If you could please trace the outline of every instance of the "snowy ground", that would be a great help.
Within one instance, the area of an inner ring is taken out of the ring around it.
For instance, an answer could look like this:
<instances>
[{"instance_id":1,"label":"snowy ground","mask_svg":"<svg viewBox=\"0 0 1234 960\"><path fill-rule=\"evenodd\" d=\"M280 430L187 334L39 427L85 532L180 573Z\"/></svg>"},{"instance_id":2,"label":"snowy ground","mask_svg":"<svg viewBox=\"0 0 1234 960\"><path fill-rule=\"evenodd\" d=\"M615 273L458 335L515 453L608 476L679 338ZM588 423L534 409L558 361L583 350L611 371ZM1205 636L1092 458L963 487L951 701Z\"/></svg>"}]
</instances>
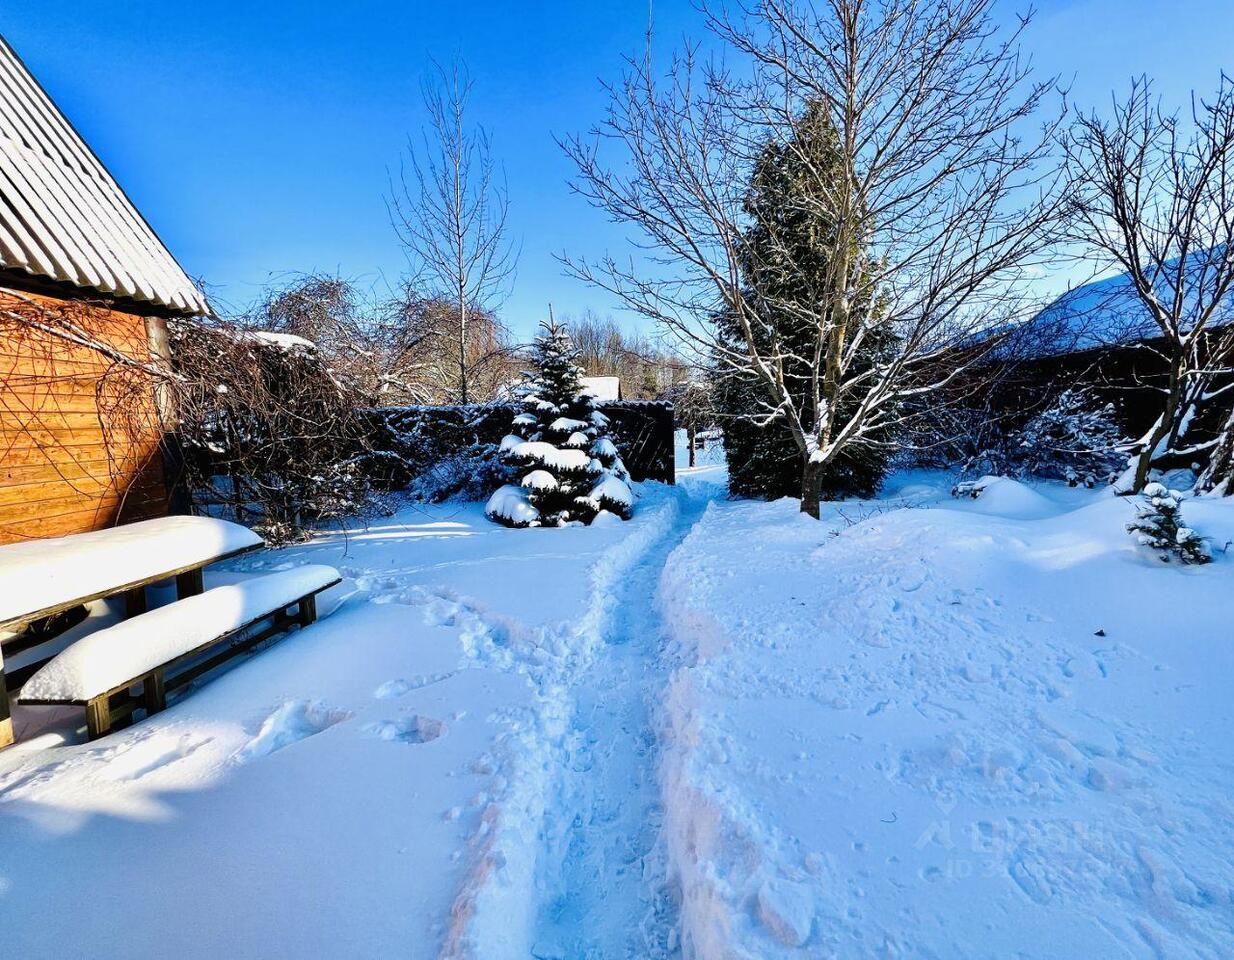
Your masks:
<instances>
[{"instance_id":1,"label":"snowy ground","mask_svg":"<svg viewBox=\"0 0 1234 960\"><path fill-rule=\"evenodd\" d=\"M28 739L0 755L0 924L8 956L344 957L507 958L967 956L1215 957L1234 953L1231 702L1234 557L1184 571L1140 554L1122 529L1131 507L1103 493L1002 483L975 501L953 501L945 475L896 476L882 500L834 506L820 525L798 516L794 504L724 501L722 460L712 447L674 488L644 485L633 522L567 530L506 530L486 522L478 505L410 509L359 534L250 558L214 575L215 583L290 564L332 563L347 577L324 621L241 663L158 716L93 744L82 744L70 718L22 710L16 720ZM1223 543L1234 538L1234 503L1187 502L1188 520Z\"/></svg>"},{"instance_id":2,"label":"snowy ground","mask_svg":"<svg viewBox=\"0 0 1234 960\"><path fill-rule=\"evenodd\" d=\"M1234 949L1231 813L1234 566L1226 556L1205 569L1168 567L1138 551L1122 528L1131 506L1109 494L1003 481L974 503L947 497L950 477L897 477L880 503L834 505L822 526L800 517L792 504L715 503L670 560L661 586L678 660L666 698L665 796L669 842L683 892L683 939L700 956L1228 957ZM1234 503L1187 502L1187 517L1221 544L1234 539Z\"/></svg>"}]
</instances>

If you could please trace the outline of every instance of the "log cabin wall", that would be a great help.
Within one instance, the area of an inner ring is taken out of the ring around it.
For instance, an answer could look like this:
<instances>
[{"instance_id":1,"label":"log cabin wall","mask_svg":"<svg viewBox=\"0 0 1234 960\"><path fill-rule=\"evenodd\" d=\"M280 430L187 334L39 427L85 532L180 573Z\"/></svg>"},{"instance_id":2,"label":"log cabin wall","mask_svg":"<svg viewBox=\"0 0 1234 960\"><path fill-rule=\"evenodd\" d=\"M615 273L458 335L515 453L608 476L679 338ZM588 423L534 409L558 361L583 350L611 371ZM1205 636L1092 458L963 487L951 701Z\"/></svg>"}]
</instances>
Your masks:
<instances>
[{"instance_id":1,"label":"log cabin wall","mask_svg":"<svg viewBox=\"0 0 1234 960\"><path fill-rule=\"evenodd\" d=\"M88 531L165 514L168 510L168 488L161 451L162 423L157 405L155 377L119 362L102 351L8 322L0 325L0 544ZM0 288L0 309L28 308L33 300L50 313L70 309L95 338L125 355L146 363L160 359L151 352L165 341L163 320L100 306Z\"/></svg>"}]
</instances>

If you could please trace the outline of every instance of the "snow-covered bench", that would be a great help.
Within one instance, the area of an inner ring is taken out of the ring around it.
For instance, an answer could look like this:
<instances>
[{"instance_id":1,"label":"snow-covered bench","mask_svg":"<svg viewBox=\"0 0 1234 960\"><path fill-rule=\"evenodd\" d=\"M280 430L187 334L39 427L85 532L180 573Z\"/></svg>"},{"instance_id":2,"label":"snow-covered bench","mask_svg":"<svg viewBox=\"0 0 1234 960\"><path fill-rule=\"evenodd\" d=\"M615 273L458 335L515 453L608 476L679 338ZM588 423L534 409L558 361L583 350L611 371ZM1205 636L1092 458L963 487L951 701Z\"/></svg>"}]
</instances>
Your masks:
<instances>
[{"instance_id":1,"label":"snow-covered bench","mask_svg":"<svg viewBox=\"0 0 1234 960\"><path fill-rule=\"evenodd\" d=\"M174 577L179 598L202 593L204 567L263 546L263 538L241 525L214 518L191 516L170 516L86 533L0 546L0 748L12 740L7 691L21 686L39 667L46 657L25 657L29 662L6 672L3 660L39 647L47 639L43 631L29 627L98 599L123 595L125 616L135 616L147 610L146 586Z\"/></svg>"},{"instance_id":2,"label":"snow-covered bench","mask_svg":"<svg viewBox=\"0 0 1234 960\"><path fill-rule=\"evenodd\" d=\"M148 715L164 709L167 691L184 686L240 652L247 650L295 624L306 626L316 619L316 595L341 581L338 571L326 565L308 565L256 577L236 584L217 587L132 618L84 637L46 663L23 685L18 703L85 706L90 740L106 734L114 723L143 707ZM272 622L255 633L247 632L267 618ZM130 692L140 683L140 696Z\"/></svg>"}]
</instances>

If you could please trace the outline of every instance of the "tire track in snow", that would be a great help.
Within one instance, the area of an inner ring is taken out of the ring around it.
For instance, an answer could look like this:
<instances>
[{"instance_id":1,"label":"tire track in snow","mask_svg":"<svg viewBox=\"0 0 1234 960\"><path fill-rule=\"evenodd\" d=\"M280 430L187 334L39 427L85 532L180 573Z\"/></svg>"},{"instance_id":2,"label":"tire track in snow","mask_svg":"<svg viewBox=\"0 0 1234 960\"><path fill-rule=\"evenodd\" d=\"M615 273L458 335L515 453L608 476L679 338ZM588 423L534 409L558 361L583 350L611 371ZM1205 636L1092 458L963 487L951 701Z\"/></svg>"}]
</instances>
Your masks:
<instances>
[{"instance_id":1,"label":"tire track in snow","mask_svg":"<svg viewBox=\"0 0 1234 960\"><path fill-rule=\"evenodd\" d=\"M546 812L537 880L538 910L531 955L538 960L618 960L622 958L668 958L678 954L676 897L668 880L667 856L661 833L663 814L659 786L656 711L668 677L659 587L663 566L700 517L705 503L678 491L680 511L671 526L621 581L613 596L611 614L602 630L604 644L577 685L573 714L562 757L562 780Z\"/></svg>"}]
</instances>

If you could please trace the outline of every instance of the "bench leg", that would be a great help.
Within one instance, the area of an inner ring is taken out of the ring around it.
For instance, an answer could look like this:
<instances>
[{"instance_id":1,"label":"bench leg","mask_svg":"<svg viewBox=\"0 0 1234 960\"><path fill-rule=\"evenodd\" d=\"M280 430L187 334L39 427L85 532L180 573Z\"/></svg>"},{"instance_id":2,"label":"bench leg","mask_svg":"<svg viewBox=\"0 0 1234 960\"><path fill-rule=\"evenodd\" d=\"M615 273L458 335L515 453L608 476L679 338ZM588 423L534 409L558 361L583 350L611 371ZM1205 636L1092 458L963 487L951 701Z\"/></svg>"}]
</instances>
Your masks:
<instances>
[{"instance_id":1,"label":"bench leg","mask_svg":"<svg viewBox=\"0 0 1234 960\"><path fill-rule=\"evenodd\" d=\"M315 622L317 616L316 603L316 595L300 598L297 607L297 621L303 627Z\"/></svg>"},{"instance_id":2,"label":"bench leg","mask_svg":"<svg viewBox=\"0 0 1234 960\"><path fill-rule=\"evenodd\" d=\"M10 707L4 663L3 651L0 647L0 748L11 744L14 739Z\"/></svg>"},{"instance_id":3,"label":"bench leg","mask_svg":"<svg viewBox=\"0 0 1234 960\"><path fill-rule=\"evenodd\" d=\"M202 568L192 570L176 575L177 598L180 599L201 594L204 589L203 573Z\"/></svg>"},{"instance_id":4,"label":"bench leg","mask_svg":"<svg viewBox=\"0 0 1234 960\"><path fill-rule=\"evenodd\" d=\"M109 699L106 695L89 700L86 705L86 712L88 739L95 740L109 733L111 728L111 713Z\"/></svg>"},{"instance_id":5,"label":"bench leg","mask_svg":"<svg viewBox=\"0 0 1234 960\"><path fill-rule=\"evenodd\" d=\"M137 587L124 593L125 607L125 618L132 618L147 612L148 608L147 596L145 587Z\"/></svg>"},{"instance_id":6,"label":"bench leg","mask_svg":"<svg viewBox=\"0 0 1234 960\"><path fill-rule=\"evenodd\" d=\"M163 669L159 669L143 679L143 703L147 717L164 709L166 705L165 676Z\"/></svg>"},{"instance_id":7,"label":"bench leg","mask_svg":"<svg viewBox=\"0 0 1234 960\"><path fill-rule=\"evenodd\" d=\"M13 742L14 738L8 693L2 655L0 653L0 748L7 746Z\"/></svg>"}]
</instances>

